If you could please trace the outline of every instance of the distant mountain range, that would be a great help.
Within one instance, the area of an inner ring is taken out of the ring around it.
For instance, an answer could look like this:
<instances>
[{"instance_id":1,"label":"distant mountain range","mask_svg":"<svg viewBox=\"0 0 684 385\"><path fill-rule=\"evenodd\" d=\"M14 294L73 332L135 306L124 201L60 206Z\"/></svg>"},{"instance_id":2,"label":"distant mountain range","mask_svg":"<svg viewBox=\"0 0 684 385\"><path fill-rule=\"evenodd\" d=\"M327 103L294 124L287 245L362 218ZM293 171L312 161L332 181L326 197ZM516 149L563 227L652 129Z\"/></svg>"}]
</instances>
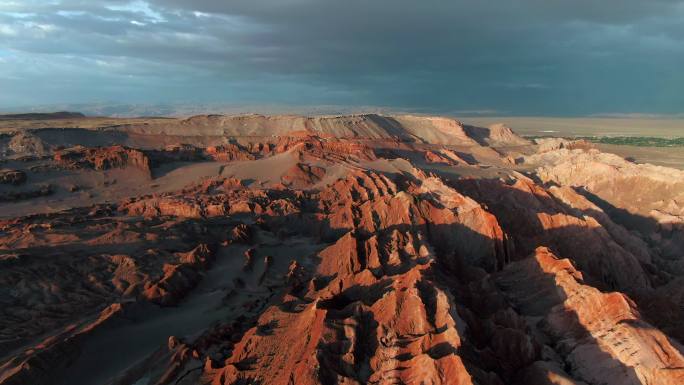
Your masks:
<instances>
[{"instance_id":1,"label":"distant mountain range","mask_svg":"<svg viewBox=\"0 0 684 385\"><path fill-rule=\"evenodd\" d=\"M50 113L54 111L78 111L88 116L131 117L151 117L155 116L176 117L187 117L196 115L215 114L240 114L249 113L272 114L294 114L317 115L363 113L376 113L417 112L410 110L400 110L377 107L354 107L329 105L317 106L257 105L235 105L218 103L196 104L135 104L105 103L69 104L62 104L31 106L8 108L0 108L0 114Z\"/></svg>"},{"instance_id":2,"label":"distant mountain range","mask_svg":"<svg viewBox=\"0 0 684 385\"><path fill-rule=\"evenodd\" d=\"M50 112L46 113L40 112L23 113L15 114L8 114L0 115L0 120L41 120L60 119L83 118L86 116L82 113L76 112L60 111L58 112Z\"/></svg>"}]
</instances>

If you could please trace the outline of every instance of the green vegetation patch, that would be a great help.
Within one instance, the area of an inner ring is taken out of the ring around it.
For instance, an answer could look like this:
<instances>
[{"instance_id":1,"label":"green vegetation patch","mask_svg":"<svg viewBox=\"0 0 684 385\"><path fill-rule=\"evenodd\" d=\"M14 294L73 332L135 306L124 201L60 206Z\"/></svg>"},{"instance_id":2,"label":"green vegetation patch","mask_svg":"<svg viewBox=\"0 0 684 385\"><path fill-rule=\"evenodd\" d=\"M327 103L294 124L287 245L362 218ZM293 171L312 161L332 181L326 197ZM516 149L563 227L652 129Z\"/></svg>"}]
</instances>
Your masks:
<instances>
[{"instance_id":1,"label":"green vegetation patch","mask_svg":"<svg viewBox=\"0 0 684 385\"><path fill-rule=\"evenodd\" d=\"M583 137L577 139L584 139L595 143L632 146L651 147L684 147L684 137L680 138L641 137Z\"/></svg>"},{"instance_id":2,"label":"green vegetation patch","mask_svg":"<svg viewBox=\"0 0 684 385\"><path fill-rule=\"evenodd\" d=\"M626 136L614 136L616 137L603 136L599 137L595 136L582 136L578 137L564 137L565 139L576 140L585 140L593 143L630 146L649 147L684 147L684 137L674 138L648 137ZM526 136L530 139L542 138L542 136Z\"/></svg>"}]
</instances>

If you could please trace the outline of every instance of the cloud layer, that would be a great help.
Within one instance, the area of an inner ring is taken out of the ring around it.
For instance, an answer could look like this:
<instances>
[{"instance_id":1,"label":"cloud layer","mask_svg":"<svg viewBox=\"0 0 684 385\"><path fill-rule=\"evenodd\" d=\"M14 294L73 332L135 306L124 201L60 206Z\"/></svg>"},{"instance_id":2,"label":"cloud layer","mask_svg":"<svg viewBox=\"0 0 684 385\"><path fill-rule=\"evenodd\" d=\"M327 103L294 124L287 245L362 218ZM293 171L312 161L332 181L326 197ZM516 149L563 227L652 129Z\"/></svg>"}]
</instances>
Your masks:
<instances>
[{"instance_id":1,"label":"cloud layer","mask_svg":"<svg viewBox=\"0 0 684 385\"><path fill-rule=\"evenodd\" d=\"M492 1L436 0L151 0L147 1L93 0L0 0L0 107L56 103L86 103L105 100L126 103L221 103L308 106L319 105L372 106L440 113L470 110L498 111L505 114L576 115L603 113L679 113L684 105L684 1L664 0L536 0Z\"/></svg>"}]
</instances>

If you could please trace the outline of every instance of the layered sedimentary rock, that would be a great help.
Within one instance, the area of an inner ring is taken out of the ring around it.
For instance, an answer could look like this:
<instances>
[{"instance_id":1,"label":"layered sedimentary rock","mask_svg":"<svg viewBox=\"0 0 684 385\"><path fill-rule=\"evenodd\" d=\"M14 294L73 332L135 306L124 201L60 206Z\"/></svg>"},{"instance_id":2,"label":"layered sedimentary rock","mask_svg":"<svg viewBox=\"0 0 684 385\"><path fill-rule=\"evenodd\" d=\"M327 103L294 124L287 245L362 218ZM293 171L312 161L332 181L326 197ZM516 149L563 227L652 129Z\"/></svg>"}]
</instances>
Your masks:
<instances>
[{"instance_id":1,"label":"layered sedimentary rock","mask_svg":"<svg viewBox=\"0 0 684 385\"><path fill-rule=\"evenodd\" d=\"M150 163L148 157L142 152L138 150L126 148L122 146L112 146L110 147L91 148L79 147L71 148L63 150L58 150L54 155L54 160L58 165L69 168L91 168L97 170L106 170L116 168L134 167L149 173L150 171Z\"/></svg>"},{"instance_id":2,"label":"layered sedimentary rock","mask_svg":"<svg viewBox=\"0 0 684 385\"><path fill-rule=\"evenodd\" d=\"M642 319L634 303L625 295L617 292L605 293L583 283L583 276L568 259L559 259L545 248L538 248L532 257L509 265L497 276L496 281L506 295L521 311L524 316L542 316L536 325L549 339L550 343L561 356L570 370L570 374L578 379L591 384L678 384L684 381L684 357L679 344Z\"/></svg>"},{"instance_id":3,"label":"layered sedimentary rock","mask_svg":"<svg viewBox=\"0 0 684 385\"><path fill-rule=\"evenodd\" d=\"M500 123L498 124L494 124L487 128L469 126L465 128L470 137L471 137L481 145L500 146L521 146L530 145L531 142L519 136L509 127L504 124Z\"/></svg>"}]
</instances>

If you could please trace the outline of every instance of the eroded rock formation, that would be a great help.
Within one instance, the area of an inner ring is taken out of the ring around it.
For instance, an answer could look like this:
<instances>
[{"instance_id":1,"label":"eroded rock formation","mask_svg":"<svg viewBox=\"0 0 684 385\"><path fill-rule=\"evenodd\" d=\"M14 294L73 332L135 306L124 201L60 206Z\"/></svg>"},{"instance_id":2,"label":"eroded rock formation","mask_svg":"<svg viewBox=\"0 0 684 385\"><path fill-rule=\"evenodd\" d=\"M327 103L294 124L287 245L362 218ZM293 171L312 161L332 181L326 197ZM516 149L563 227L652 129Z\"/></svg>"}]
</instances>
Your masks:
<instances>
[{"instance_id":1,"label":"eroded rock formation","mask_svg":"<svg viewBox=\"0 0 684 385\"><path fill-rule=\"evenodd\" d=\"M681 213L684 176L679 171L632 163L614 156L560 142L532 145L502 125L479 130L451 119L402 116L357 115L346 117L197 117L170 123L169 131L200 127L203 134L221 133L210 145L199 143L137 149L122 145L57 149L52 157L28 162L26 185L45 174L57 173L71 184L80 174L102 179L115 174L121 184L132 169L144 171L150 188L169 187L97 204L89 201L68 210L7 217L0 222L0 384L403 384L576 384L684 384L683 310L684 296ZM12 184L17 178L8 174L3 193L29 194L29 186ZM125 127L129 135L160 135L158 126ZM91 188L69 194L95 194L103 191ZM57 200L68 193L57 183Z\"/></svg>"}]
</instances>

